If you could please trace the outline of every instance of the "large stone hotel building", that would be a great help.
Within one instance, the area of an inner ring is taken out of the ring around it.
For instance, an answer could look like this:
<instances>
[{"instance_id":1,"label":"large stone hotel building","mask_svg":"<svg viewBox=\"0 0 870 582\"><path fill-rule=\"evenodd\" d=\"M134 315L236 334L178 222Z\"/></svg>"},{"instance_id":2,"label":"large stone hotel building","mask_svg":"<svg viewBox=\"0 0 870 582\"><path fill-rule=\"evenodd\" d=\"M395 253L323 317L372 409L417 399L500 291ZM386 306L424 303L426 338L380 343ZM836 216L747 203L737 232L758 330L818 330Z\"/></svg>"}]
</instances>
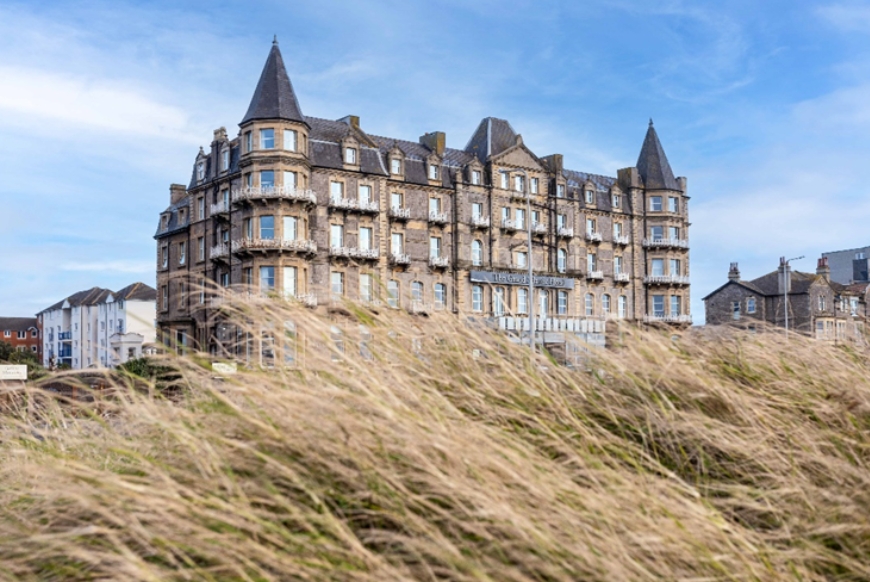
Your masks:
<instances>
[{"instance_id":1,"label":"large stone hotel building","mask_svg":"<svg viewBox=\"0 0 870 582\"><path fill-rule=\"evenodd\" d=\"M528 328L530 307L544 338L572 332L590 339L601 338L609 321L689 323L688 199L685 178L675 178L651 121L635 167L620 169L613 178L566 169L559 153L541 157L532 152L505 119L483 118L463 150L446 147L445 133L431 131L415 142L372 135L363 130L359 117L348 116L335 121L304 116L275 42L236 138L219 128L209 149L198 153L189 186L171 185L169 207L161 214L157 234L158 323L163 340L214 352L219 343L220 302L200 291L204 283L249 292L294 298L313 308L328 309L346 299L423 314L441 310L486 318L510 332ZM535 272L535 298L528 297L528 261Z\"/></svg>"}]
</instances>

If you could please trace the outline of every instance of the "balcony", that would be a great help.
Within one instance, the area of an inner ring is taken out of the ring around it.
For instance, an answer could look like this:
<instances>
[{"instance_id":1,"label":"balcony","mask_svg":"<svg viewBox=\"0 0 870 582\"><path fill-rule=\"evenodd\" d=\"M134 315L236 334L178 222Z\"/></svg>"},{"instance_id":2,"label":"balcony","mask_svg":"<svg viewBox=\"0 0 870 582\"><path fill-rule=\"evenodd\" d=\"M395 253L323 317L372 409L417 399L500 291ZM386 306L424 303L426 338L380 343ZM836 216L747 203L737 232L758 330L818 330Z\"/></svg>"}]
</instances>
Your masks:
<instances>
[{"instance_id":1,"label":"balcony","mask_svg":"<svg viewBox=\"0 0 870 582\"><path fill-rule=\"evenodd\" d=\"M331 246L329 250L329 255L333 257L339 257L363 260L378 260L379 256L379 253L377 249L365 249L354 247L345 247Z\"/></svg>"},{"instance_id":2,"label":"balcony","mask_svg":"<svg viewBox=\"0 0 870 582\"><path fill-rule=\"evenodd\" d=\"M645 315L642 320L646 323L692 323L692 319L690 315Z\"/></svg>"},{"instance_id":3,"label":"balcony","mask_svg":"<svg viewBox=\"0 0 870 582\"><path fill-rule=\"evenodd\" d=\"M630 277L629 273L615 273L613 277L615 283L627 283L630 281Z\"/></svg>"},{"instance_id":4,"label":"balcony","mask_svg":"<svg viewBox=\"0 0 870 582\"><path fill-rule=\"evenodd\" d=\"M435 268L447 268L449 265L449 257L437 257L433 256L429 258L429 263L430 267Z\"/></svg>"},{"instance_id":5,"label":"balcony","mask_svg":"<svg viewBox=\"0 0 870 582\"><path fill-rule=\"evenodd\" d=\"M574 234L573 228L561 227L557 229L557 236L564 238L573 238Z\"/></svg>"},{"instance_id":6,"label":"balcony","mask_svg":"<svg viewBox=\"0 0 870 582\"><path fill-rule=\"evenodd\" d=\"M532 223L532 230L533 234L538 235L543 235L547 234L547 226L542 223Z\"/></svg>"},{"instance_id":7,"label":"balcony","mask_svg":"<svg viewBox=\"0 0 870 582\"><path fill-rule=\"evenodd\" d=\"M58 340L63 342L64 341L71 341L72 339L72 335L71 331L66 331L68 332L59 332L58 335Z\"/></svg>"},{"instance_id":8,"label":"balcony","mask_svg":"<svg viewBox=\"0 0 870 582\"><path fill-rule=\"evenodd\" d=\"M602 242L603 238L601 232L593 232L587 231L585 237L586 241L598 243Z\"/></svg>"},{"instance_id":9,"label":"balcony","mask_svg":"<svg viewBox=\"0 0 870 582\"><path fill-rule=\"evenodd\" d=\"M449 221L447 213L445 213L430 211L428 217L428 222L431 223L444 225Z\"/></svg>"},{"instance_id":10,"label":"balcony","mask_svg":"<svg viewBox=\"0 0 870 582\"><path fill-rule=\"evenodd\" d=\"M624 236L614 236L613 241L614 244L623 246L627 246L630 242L630 238L628 236L622 235Z\"/></svg>"},{"instance_id":11,"label":"balcony","mask_svg":"<svg viewBox=\"0 0 870 582\"><path fill-rule=\"evenodd\" d=\"M406 221L410 219L410 208L395 207L391 207L389 211L389 217L395 220L400 221Z\"/></svg>"},{"instance_id":12,"label":"balcony","mask_svg":"<svg viewBox=\"0 0 870 582\"><path fill-rule=\"evenodd\" d=\"M227 204L222 200L218 202L210 205L210 216L220 217L224 217L231 211Z\"/></svg>"},{"instance_id":13,"label":"balcony","mask_svg":"<svg viewBox=\"0 0 870 582\"><path fill-rule=\"evenodd\" d=\"M313 294L305 294L296 296L295 299L300 302L305 306L311 308L316 308L318 304L317 295Z\"/></svg>"},{"instance_id":14,"label":"balcony","mask_svg":"<svg viewBox=\"0 0 870 582\"><path fill-rule=\"evenodd\" d=\"M379 208L377 203L372 201L361 201L357 199L337 198L331 198L329 201L329 208L353 212L375 214L379 212Z\"/></svg>"},{"instance_id":15,"label":"balcony","mask_svg":"<svg viewBox=\"0 0 870 582\"><path fill-rule=\"evenodd\" d=\"M58 359L68 359L72 358L72 350L71 346L62 346L58 353Z\"/></svg>"},{"instance_id":16,"label":"balcony","mask_svg":"<svg viewBox=\"0 0 870 582\"><path fill-rule=\"evenodd\" d=\"M409 254L399 253L391 253L390 258L390 263L394 265L406 265L410 264L411 260Z\"/></svg>"},{"instance_id":17,"label":"balcony","mask_svg":"<svg viewBox=\"0 0 870 582\"><path fill-rule=\"evenodd\" d=\"M268 252L272 251L311 254L316 253L317 249L316 242L309 240L288 240L276 239L247 238L232 242L232 253L239 253Z\"/></svg>"},{"instance_id":18,"label":"balcony","mask_svg":"<svg viewBox=\"0 0 870 582\"><path fill-rule=\"evenodd\" d=\"M530 198L530 194L522 191L512 190L510 192L510 198L516 200L520 200L524 201Z\"/></svg>"},{"instance_id":19,"label":"balcony","mask_svg":"<svg viewBox=\"0 0 870 582\"><path fill-rule=\"evenodd\" d=\"M536 331L546 332L548 331L582 333L605 333L605 321L601 319L560 317L535 317L534 322ZM529 317L496 316L496 322L499 329L510 331L528 331L533 323ZM538 341L542 340L539 336Z\"/></svg>"},{"instance_id":20,"label":"balcony","mask_svg":"<svg viewBox=\"0 0 870 582\"><path fill-rule=\"evenodd\" d=\"M229 244L225 242L216 245L211 247L209 251L209 258L213 260L224 260L228 259L229 255Z\"/></svg>"},{"instance_id":21,"label":"balcony","mask_svg":"<svg viewBox=\"0 0 870 582\"><path fill-rule=\"evenodd\" d=\"M515 231L518 229L518 225L516 221L511 219L502 219L501 224L501 228L506 231Z\"/></svg>"},{"instance_id":22,"label":"balcony","mask_svg":"<svg viewBox=\"0 0 870 582\"><path fill-rule=\"evenodd\" d=\"M644 277L644 283L647 284L679 285L689 285L689 276L673 275L648 275Z\"/></svg>"},{"instance_id":23,"label":"balcony","mask_svg":"<svg viewBox=\"0 0 870 582\"><path fill-rule=\"evenodd\" d=\"M484 229L490 227L490 219L487 217L477 216L473 216L471 222L473 228Z\"/></svg>"},{"instance_id":24,"label":"balcony","mask_svg":"<svg viewBox=\"0 0 870 582\"><path fill-rule=\"evenodd\" d=\"M430 314L433 310L433 306L418 300L411 300L408 310L410 314Z\"/></svg>"},{"instance_id":25,"label":"balcony","mask_svg":"<svg viewBox=\"0 0 870 582\"><path fill-rule=\"evenodd\" d=\"M601 281L604 279L604 275L603 271L598 270L596 271L588 271L586 274L586 279L592 281Z\"/></svg>"},{"instance_id":26,"label":"balcony","mask_svg":"<svg viewBox=\"0 0 870 582\"><path fill-rule=\"evenodd\" d=\"M683 239L665 238L660 239L644 239L642 243L644 247L651 248L688 248L688 240Z\"/></svg>"},{"instance_id":27,"label":"balcony","mask_svg":"<svg viewBox=\"0 0 870 582\"><path fill-rule=\"evenodd\" d=\"M239 203L248 202L254 200L284 200L300 202L311 204L316 204L316 196L312 190L303 190L290 187L280 187L274 186L254 187L250 186L232 190L232 203Z\"/></svg>"}]
</instances>

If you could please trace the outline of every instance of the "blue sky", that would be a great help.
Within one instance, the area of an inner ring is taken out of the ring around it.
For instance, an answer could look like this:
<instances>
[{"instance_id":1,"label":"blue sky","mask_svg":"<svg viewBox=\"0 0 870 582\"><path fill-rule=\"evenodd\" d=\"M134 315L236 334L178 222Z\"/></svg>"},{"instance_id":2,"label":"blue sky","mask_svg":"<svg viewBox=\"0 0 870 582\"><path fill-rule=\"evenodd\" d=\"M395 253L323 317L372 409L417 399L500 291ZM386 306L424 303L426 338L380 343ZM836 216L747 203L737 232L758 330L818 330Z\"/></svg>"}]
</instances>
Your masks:
<instances>
[{"instance_id":1,"label":"blue sky","mask_svg":"<svg viewBox=\"0 0 870 582\"><path fill-rule=\"evenodd\" d=\"M718 2L440 0L430 2L301 0L234 2L21 2L5 0L0 7L0 199L0 315L29 315L80 289L99 286L117 289L137 279L154 285L155 244L152 238L159 212L168 204L168 184L188 181L194 156L220 125L237 132L275 33L305 114L336 119L354 113L369 133L414 139L428 131L446 131L449 146L462 148L483 116L506 117L537 154L563 153L567 168L608 175L635 164L649 119L653 118L675 173L688 177L691 220L692 309L696 323L703 323L702 297L725 281L729 262L737 260L746 279L774 270L779 256L808 256L794 267L812 272L820 252L870 245L864 225L870 217L867 175L870 141L870 4L849 2L723 0Z\"/></svg>"}]
</instances>

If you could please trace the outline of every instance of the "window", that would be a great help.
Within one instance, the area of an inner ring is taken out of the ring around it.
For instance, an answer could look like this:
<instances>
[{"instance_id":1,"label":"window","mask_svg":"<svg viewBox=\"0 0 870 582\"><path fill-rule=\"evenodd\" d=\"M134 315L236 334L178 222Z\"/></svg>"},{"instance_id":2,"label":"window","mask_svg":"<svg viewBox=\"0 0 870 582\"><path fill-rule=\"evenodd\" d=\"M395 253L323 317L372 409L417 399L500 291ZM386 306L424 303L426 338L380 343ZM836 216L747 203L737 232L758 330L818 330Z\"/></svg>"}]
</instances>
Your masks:
<instances>
[{"instance_id":1,"label":"window","mask_svg":"<svg viewBox=\"0 0 870 582\"><path fill-rule=\"evenodd\" d=\"M516 228L521 229L526 229L526 213L525 209L515 209L515 216Z\"/></svg>"},{"instance_id":2,"label":"window","mask_svg":"<svg viewBox=\"0 0 870 582\"><path fill-rule=\"evenodd\" d=\"M253 238L253 219L249 217L244 219L242 224L243 236L248 239ZM225 241L228 236L229 235L225 235ZM228 231L222 231L226 233Z\"/></svg>"},{"instance_id":3,"label":"window","mask_svg":"<svg viewBox=\"0 0 870 582\"><path fill-rule=\"evenodd\" d=\"M423 301L424 297L423 292L423 283L418 281L413 281L411 289L412 297L412 301L419 303Z\"/></svg>"},{"instance_id":4,"label":"window","mask_svg":"<svg viewBox=\"0 0 870 582\"><path fill-rule=\"evenodd\" d=\"M520 175L514 175L514 190L518 192L525 192L525 181L524 176Z\"/></svg>"},{"instance_id":5,"label":"window","mask_svg":"<svg viewBox=\"0 0 870 582\"><path fill-rule=\"evenodd\" d=\"M21 330L17 331L17 339L26 339L26 331L22 331Z\"/></svg>"},{"instance_id":6,"label":"window","mask_svg":"<svg viewBox=\"0 0 870 582\"><path fill-rule=\"evenodd\" d=\"M373 287L372 282L372 275L370 274L364 273L359 275L360 285L360 297L361 301L367 302L371 302L373 299L373 295L372 291Z\"/></svg>"},{"instance_id":7,"label":"window","mask_svg":"<svg viewBox=\"0 0 870 582\"><path fill-rule=\"evenodd\" d=\"M653 315L656 317L665 317L665 295L652 295Z\"/></svg>"},{"instance_id":8,"label":"window","mask_svg":"<svg viewBox=\"0 0 870 582\"><path fill-rule=\"evenodd\" d=\"M856 252L855 258L856 260L860 260L865 259L865 253L863 252L858 252L857 254Z\"/></svg>"},{"instance_id":9,"label":"window","mask_svg":"<svg viewBox=\"0 0 870 582\"><path fill-rule=\"evenodd\" d=\"M586 316L592 316L594 313L594 295L588 292L585 297L585 312Z\"/></svg>"},{"instance_id":10,"label":"window","mask_svg":"<svg viewBox=\"0 0 870 582\"><path fill-rule=\"evenodd\" d=\"M186 291L184 282L179 282L179 308L182 308L186 306ZM121 320L119 320L118 332L123 334L123 330L121 328Z\"/></svg>"},{"instance_id":11,"label":"window","mask_svg":"<svg viewBox=\"0 0 870 582\"><path fill-rule=\"evenodd\" d=\"M441 258L441 237L430 237L430 258Z\"/></svg>"},{"instance_id":12,"label":"window","mask_svg":"<svg viewBox=\"0 0 870 582\"><path fill-rule=\"evenodd\" d=\"M178 261L179 265L184 265L186 261L186 243L187 242L183 241L179 243L179 252Z\"/></svg>"},{"instance_id":13,"label":"window","mask_svg":"<svg viewBox=\"0 0 870 582\"><path fill-rule=\"evenodd\" d=\"M245 175L245 186L249 188L253 186L253 173L249 173Z\"/></svg>"},{"instance_id":14,"label":"window","mask_svg":"<svg viewBox=\"0 0 870 582\"><path fill-rule=\"evenodd\" d=\"M650 226L650 238L653 240L659 240L663 239L663 226Z\"/></svg>"},{"instance_id":15,"label":"window","mask_svg":"<svg viewBox=\"0 0 870 582\"><path fill-rule=\"evenodd\" d=\"M472 243L472 266L481 266L483 263L483 243L479 240L473 240Z\"/></svg>"},{"instance_id":16,"label":"window","mask_svg":"<svg viewBox=\"0 0 870 582\"><path fill-rule=\"evenodd\" d=\"M429 197L429 212L432 213L440 214L442 206L441 205L441 199L436 197Z\"/></svg>"},{"instance_id":17,"label":"window","mask_svg":"<svg viewBox=\"0 0 870 582\"><path fill-rule=\"evenodd\" d=\"M260 289L262 293L266 293L275 289L275 266L262 266L259 268L260 282Z\"/></svg>"},{"instance_id":18,"label":"window","mask_svg":"<svg viewBox=\"0 0 870 582\"><path fill-rule=\"evenodd\" d=\"M481 183L481 172L477 170L473 170L472 172L471 179L472 185L480 185Z\"/></svg>"},{"instance_id":19,"label":"window","mask_svg":"<svg viewBox=\"0 0 870 582\"><path fill-rule=\"evenodd\" d=\"M515 253L515 263L517 268L523 268L527 267L528 263L528 256L527 252L519 251Z\"/></svg>"},{"instance_id":20,"label":"window","mask_svg":"<svg viewBox=\"0 0 870 582\"><path fill-rule=\"evenodd\" d=\"M612 194L612 207L615 208L620 208L621 198L619 195L614 194L613 196Z\"/></svg>"},{"instance_id":21,"label":"window","mask_svg":"<svg viewBox=\"0 0 870 582\"><path fill-rule=\"evenodd\" d=\"M330 285L332 297L334 299L340 299L344 294L344 273L332 271L330 275Z\"/></svg>"},{"instance_id":22,"label":"window","mask_svg":"<svg viewBox=\"0 0 870 582\"><path fill-rule=\"evenodd\" d=\"M396 175L401 175L401 159L392 158L390 162L391 166L391 174Z\"/></svg>"},{"instance_id":23,"label":"window","mask_svg":"<svg viewBox=\"0 0 870 582\"><path fill-rule=\"evenodd\" d=\"M557 315L567 315L568 309L568 295L567 291L561 290L557 290Z\"/></svg>"},{"instance_id":24,"label":"window","mask_svg":"<svg viewBox=\"0 0 870 582\"><path fill-rule=\"evenodd\" d=\"M608 294L604 294L602 297L602 311L604 315L609 315L611 311L611 296Z\"/></svg>"},{"instance_id":25,"label":"window","mask_svg":"<svg viewBox=\"0 0 870 582\"><path fill-rule=\"evenodd\" d=\"M649 199L649 210L657 212L662 210L662 196L651 196Z\"/></svg>"},{"instance_id":26,"label":"window","mask_svg":"<svg viewBox=\"0 0 870 582\"><path fill-rule=\"evenodd\" d=\"M373 229L369 227L361 227L359 230L359 248L363 250L372 250L373 233Z\"/></svg>"},{"instance_id":27,"label":"window","mask_svg":"<svg viewBox=\"0 0 870 582\"><path fill-rule=\"evenodd\" d=\"M590 218L586 218L586 230L587 234L591 235L596 233L596 223L595 219Z\"/></svg>"},{"instance_id":28,"label":"window","mask_svg":"<svg viewBox=\"0 0 870 582\"><path fill-rule=\"evenodd\" d=\"M268 189L274 188L274 179L275 175L274 171L270 170L260 171L260 184L261 188Z\"/></svg>"},{"instance_id":29,"label":"window","mask_svg":"<svg viewBox=\"0 0 870 582\"><path fill-rule=\"evenodd\" d=\"M249 131L245 133L245 151L250 153L253 149L252 134L253 133Z\"/></svg>"},{"instance_id":30,"label":"window","mask_svg":"<svg viewBox=\"0 0 870 582\"><path fill-rule=\"evenodd\" d=\"M275 133L274 129L260 129L260 149L275 149Z\"/></svg>"},{"instance_id":31,"label":"window","mask_svg":"<svg viewBox=\"0 0 870 582\"><path fill-rule=\"evenodd\" d=\"M434 285L435 305L435 309L444 309L446 305L446 285L442 283L437 283Z\"/></svg>"},{"instance_id":32,"label":"window","mask_svg":"<svg viewBox=\"0 0 870 582\"><path fill-rule=\"evenodd\" d=\"M680 238L680 230L678 227L670 226L668 228L668 238L672 240L676 240Z\"/></svg>"},{"instance_id":33,"label":"window","mask_svg":"<svg viewBox=\"0 0 870 582\"><path fill-rule=\"evenodd\" d=\"M200 181L204 180L205 176L205 166L204 162L199 162L197 165L197 180Z\"/></svg>"},{"instance_id":34,"label":"window","mask_svg":"<svg viewBox=\"0 0 870 582\"><path fill-rule=\"evenodd\" d=\"M225 288L230 286L230 276L229 272L222 272L219 277L220 285Z\"/></svg>"},{"instance_id":35,"label":"window","mask_svg":"<svg viewBox=\"0 0 870 582\"><path fill-rule=\"evenodd\" d=\"M677 316L681 315L682 309L682 300L681 296L677 295L671 295L670 300L670 315Z\"/></svg>"},{"instance_id":36,"label":"window","mask_svg":"<svg viewBox=\"0 0 870 582\"><path fill-rule=\"evenodd\" d=\"M820 295L818 298L818 307L819 311L825 311L826 309L826 299L824 296Z\"/></svg>"},{"instance_id":37,"label":"window","mask_svg":"<svg viewBox=\"0 0 870 582\"><path fill-rule=\"evenodd\" d=\"M161 290L162 300L162 309L167 311L168 307L168 301L169 297L168 290L168 286L164 285Z\"/></svg>"},{"instance_id":38,"label":"window","mask_svg":"<svg viewBox=\"0 0 870 582\"><path fill-rule=\"evenodd\" d=\"M268 215L259 217L259 223L260 227L259 238L269 240L275 239L275 225L274 216Z\"/></svg>"},{"instance_id":39,"label":"window","mask_svg":"<svg viewBox=\"0 0 870 582\"><path fill-rule=\"evenodd\" d=\"M283 133L284 137L284 149L288 151L297 151L297 132L293 130L285 129Z\"/></svg>"},{"instance_id":40,"label":"window","mask_svg":"<svg viewBox=\"0 0 870 582\"><path fill-rule=\"evenodd\" d=\"M668 211L672 213L677 213L678 211L678 199L675 197L668 197Z\"/></svg>"},{"instance_id":41,"label":"window","mask_svg":"<svg viewBox=\"0 0 870 582\"><path fill-rule=\"evenodd\" d=\"M621 294L618 298L618 310L617 314L619 318L625 318L627 315L627 297Z\"/></svg>"},{"instance_id":42,"label":"window","mask_svg":"<svg viewBox=\"0 0 870 582\"><path fill-rule=\"evenodd\" d=\"M403 194L398 192L392 192L391 195L391 209L399 209L403 208Z\"/></svg>"},{"instance_id":43,"label":"window","mask_svg":"<svg viewBox=\"0 0 870 582\"><path fill-rule=\"evenodd\" d=\"M546 317L549 313L549 293L545 290L539 290L539 317Z\"/></svg>"},{"instance_id":44,"label":"window","mask_svg":"<svg viewBox=\"0 0 870 582\"><path fill-rule=\"evenodd\" d=\"M558 249L557 256L557 271L560 273L565 273L567 269L567 251L564 249Z\"/></svg>"},{"instance_id":45,"label":"window","mask_svg":"<svg viewBox=\"0 0 870 582\"><path fill-rule=\"evenodd\" d=\"M567 216L564 214L558 214L557 217L557 227L558 229L562 229L566 227L567 221Z\"/></svg>"},{"instance_id":46,"label":"window","mask_svg":"<svg viewBox=\"0 0 870 582\"><path fill-rule=\"evenodd\" d=\"M500 173L500 184L502 189L507 190L508 188L509 182L509 178L507 173Z\"/></svg>"},{"instance_id":47,"label":"window","mask_svg":"<svg viewBox=\"0 0 870 582\"><path fill-rule=\"evenodd\" d=\"M587 253L587 272L589 273L597 271L597 255L593 253Z\"/></svg>"},{"instance_id":48,"label":"window","mask_svg":"<svg viewBox=\"0 0 870 582\"><path fill-rule=\"evenodd\" d=\"M332 181L330 184L330 197L331 201L339 201L344 198L344 184L341 182Z\"/></svg>"},{"instance_id":49,"label":"window","mask_svg":"<svg viewBox=\"0 0 870 582\"><path fill-rule=\"evenodd\" d=\"M564 198L565 196L565 186L561 184L558 184L556 190L557 198Z\"/></svg>"},{"instance_id":50,"label":"window","mask_svg":"<svg viewBox=\"0 0 870 582\"><path fill-rule=\"evenodd\" d=\"M366 204L372 202L372 187L369 185L359 185L359 201Z\"/></svg>"},{"instance_id":51,"label":"window","mask_svg":"<svg viewBox=\"0 0 870 582\"><path fill-rule=\"evenodd\" d=\"M394 308L398 308L399 288L399 282L395 280L389 280L387 284L387 302L390 307Z\"/></svg>"},{"instance_id":52,"label":"window","mask_svg":"<svg viewBox=\"0 0 870 582\"><path fill-rule=\"evenodd\" d=\"M344 246L344 237L343 239L344 230L343 225L333 224L330 227L330 246L334 248L339 248Z\"/></svg>"},{"instance_id":53,"label":"window","mask_svg":"<svg viewBox=\"0 0 870 582\"><path fill-rule=\"evenodd\" d=\"M222 151L222 162L221 169L225 171L229 169L230 163L230 150L227 148Z\"/></svg>"},{"instance_id":54,"label":"window","mask_svg":"<svg viewBox=\"0 0 870 582\"><path fill-rule=\"evenodd\" d=\"M288 171L284 171L283 175L284 185L285 189L291 189L295 190L297 187L297 176L296 172Z\"/></svg>"},{"instance_id":55,"label":"window","mask_svg":"<svg viewBox=\"0 0 870 582\"><path fill-rule=\"evenodd\" d=\"M505 311L505 289L502 287L497 287L493 295L493 311L495 316L503 316Z\"/></svg>"},{"instance_id":56,"label":"window","mask_svg":"<svg viewBox=\"0 0 870 582\"><path fill-rule=\"evenodd\" d=\"M594 192L591 190L586 190L585 193L585 203L588 204L593 204L594 202L594 197L595 199Z\"/></svg>"},{"instance_id":57,"label":"window","mask_svg":"<svg viewBox=\"0 0 870 582\"><path fill-rule=\"evenodd\" d=\"M402 254L404 246L403 243L403 233L392 233L391 238L391 252L394 254Z\"/></svg>"},{"instance_id":58,"label":"window","mask_svg":"<svg viewBox=\"0 0 870 582\"><path fill-rule=\"evenodd\" d=\"M502 207L501 210L501 214L502 224L506 223L506 221L508 221L510 217L510 209L506 207Z\"/></svg>"},{"instance_id":59,"label":"window","mask_svg":"<svg viewBox=\"0 0 870 582\"><path fill-rule=\"evenodd\" d=\"M659 258L651 259L651 275L656 276L664 276L664 259Z\"/></svg>"},{"instance_id":60,"label":"window","mask_svg":"<svg viewBox=\"0 0 870 582\"><path fill-rule=\"evenodd\" d=\"M822 321L817 321L816 324L816 335L817 339L823 339L825 336L825 329L824 322Z\"/></svg>"},{"instance_id":61,"label":"window","mask_svg":"<svg viewBox=\"0 0 870 582\"><path fill-rule=\"evenodd\" d=\"M517 312L520 314L528 314L528 289L524 288L517 289Z\"/></svg>"},{"instance_id":62,"label":"window","mask_svg":"<svg viewBox=\"0 0 870 582\"><path fill-rule=\"evenodd\" d=\"M613 222L613 235L614 239L619 239L622 235L622 223L617 222Z\"/></svg>"},{"instance_id":63,"label":"window","mask_svg":"<svg viewBox=\"0 0 870 582\"><path fill-rule=\"evenodd\" d=\"M357 162L357 150L354 148L345 148L345 163L348 164L355 165Z\"/></svg>"},{"instance_id":64,"label":"window","mask_svg":"<svg viewBox=\"0 0 870 582\"><path fill-rule=\"evenodd\" d=\"M428 175L430 180L437 180L439 177L439 170L438 166L434 164L430 164L429 167L429 173Z\"/></svg>"},{"instance_id":65,"label":"window","mask_svg":"<svg viewBox=\"0 0 870 582\"><path fill-rule=\"evenodd\" d=\"M226 189L222 191L222 199L224 206L224 210L229 210L230 204L230 194L229 189Z\"/></svg>"},{"instance_id":66,"label":"window","mask_svg":"<svg viewBox=\"0 0 870 582\"><path fill-rule=\"evenodd\" d=\"M37 330L32 330L31 333L31 338L36 338L38 337L38 333Z\"/></svg>"},{"instance_id":67,"label":"window","mask_svg":"<svg viewBox=\"0 0 870 582\"><path fill-rule=\"evenodd\" d=\"M483 203L472 203L472 219L480 219L483 215Z\"/></svg>"},{"instance_id":68,"label":"window","mask_svg":"<svg viewBox=\"0 0 870 582\"><path fill-rule=\"evenodd\" d=\"M297 217L289 216L285 216L283 219L283 240L290 241L298 240L299 237L298 226L299 221Z\"/></svg>"},{"instance_id":69,"label":"window","mask_svg":"<svg viewBox=\"0 0 870 582\"><path fill-rule=\"evenodd\" d=\"M737 321L740 317L740 302L738 301L734 301L736 302L732 302L732 318Z\"/></svg>"},{"instance_id":70,"label":"window","mask_svg":"<svg viewBox=\"0 0 870 582\"><path fill-rule=\"evenodd\" d=\"M681 261L678 259L669 259L669 274L675 276L681 275Z\"/></svg>"},{"instance_id":71,"label":"window","mask_svg":"<svg viewBox=\"0 0 870 582\"><path fill-rule=\"evenodd\" d=\"M205 198L200 196L197 200L197 219L202 221L205 217Z\"/></svg>"},{"instance_id":72,"label":"window","mask_svg":"<svg viewBox=\"0 0 870 582\"><path fill-rule=\"evenodd\" d=\"M168 267L168 246L163 246L161 250L161 264L164 269Z\"/></svg>"},{"instance_id":73,"label":"window","mask_svg":"<svg viewBox=\"0 0 870 582\"><path fill-rule=\"evenodd\" d=\"M531 192L531 193L536 194L540 193L539 192L539 179L537 178L531 178L530 182Z\"/></svg>"},{"instance_id":74,"label":"window","mask_svg":"<svg viewBox=\"0 0 870 582\"><path fill-rule=\"evenodd\" d=\"M614 256L614 274L619 274L623 272L623 256Z\"/></svg>"},{"instance_id":75,"label":"window","mask_svg":"<svg viewBox=\"0 0 870 582\"><path fill-rule=\"evenodd\" d=\"M474 285L472 288L472 311L479 312L483 311L483 287L479 285Z\"/></svg>"},{"instance_id":76,"label":"window","mask_svg":"<svg viewBox=\"0 0 870 582\"><path fill-rule=\"evenodd\" d=\"M298 282L297 278L298 272L296 267L290 266L285 266L283 269L283 293L285 298L293 298L297 296L297 286Z\"/></svg>"},{"instance_id":77,"label":"window","mask_svg":"<svg viewBox=\"0 0 870 582\"><path fill-rule=\"evenodd\" d=\"M859 299L856 297L849 297L849 304L850 314L854 316L858 314L859 303Z\"/></svg>"}]
</instances>

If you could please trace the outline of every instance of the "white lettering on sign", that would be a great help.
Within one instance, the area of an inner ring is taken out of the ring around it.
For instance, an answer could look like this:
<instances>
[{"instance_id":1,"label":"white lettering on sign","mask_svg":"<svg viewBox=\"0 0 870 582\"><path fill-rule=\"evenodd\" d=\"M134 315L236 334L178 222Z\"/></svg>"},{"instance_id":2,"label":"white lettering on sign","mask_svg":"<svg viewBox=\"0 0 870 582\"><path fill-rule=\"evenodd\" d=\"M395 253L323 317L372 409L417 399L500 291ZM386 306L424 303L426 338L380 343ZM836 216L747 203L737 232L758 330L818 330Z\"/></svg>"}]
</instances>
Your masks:
<instances>
[{"instance_id":1,"label":"white lettering on sign","mask_svg":"<svg viewBox=\"0 0 870 582\"><path fill-rule=\"evenodd\" d=\"M225 375L231 375L237 373L237 366L235 363L231 363L213 362L212 365L212 370L217 373Z\"/></svg>"},{"instance_id":2,"label":"white lettering on sign","mask_svg":"<svg viewBox=\"0 0 870 582\"><path fill-rule=\"evenodd\" d=\"M27 365L0 365L0 381L27 380Z\"/></svg>"}]
</instances>

